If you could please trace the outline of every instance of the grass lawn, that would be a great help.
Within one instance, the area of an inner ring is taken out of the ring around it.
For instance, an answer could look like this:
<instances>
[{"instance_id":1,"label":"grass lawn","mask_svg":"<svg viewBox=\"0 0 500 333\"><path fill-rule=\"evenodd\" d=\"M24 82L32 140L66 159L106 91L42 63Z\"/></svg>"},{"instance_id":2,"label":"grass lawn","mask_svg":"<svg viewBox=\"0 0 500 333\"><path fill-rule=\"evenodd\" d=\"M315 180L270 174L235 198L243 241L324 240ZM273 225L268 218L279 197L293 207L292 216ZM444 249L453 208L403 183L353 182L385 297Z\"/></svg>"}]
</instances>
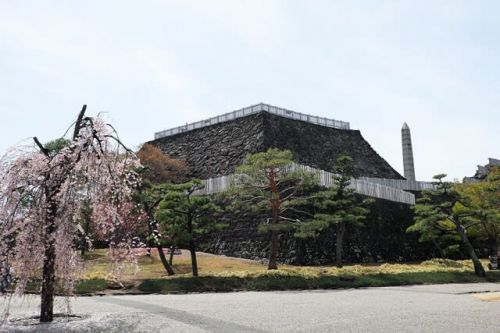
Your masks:
<instances>
[{"instance_id":1,"label":"grass lawn","mask_svg":"<svg viewBox=\"0 0 500 333\"><path fill-rule=\"evenodd\" d=\"M253 271L259 271L264 270L268 267L256 261L244 259L220 256L199 252L197 256L199 275L208 275L226 272ZM139 270L136 270L135 265L126 265L120 274L120 279L124 281L133 281L166 277L166 272L158 256L157 250L153 248L151 257L146 255L146 251L141 249L140 253L137 257ZM113 268L112 262L106 254L106 250L101 249L85 254L85 278L109 278ZM173 268L177 275L191 275L191 264L189 251L182 249L182 255L174 255L173 264ZM168 260L168 256L165 249L165 253Z\"/></svg>"},{"instance_id":2,"label":"grass lawn","mask_svg":"<svg viewBox=\"0 0 500 333\"><path fill-rule=\"evenodd\" d=\"M140 292L153 293L264 290L329 289L418 284L472 282L500 281L500 271L489 272L486 279L475 276L470 261L456 261L436 259L416 264L348 265L340 269L330 266L303 267L283 265L276 271L269 271L266 266L256 261L199 253L198 258L200 276L195 278L191 276L189 251L183 250L183 254L174 256L174 268L176 275L168 278L155 250L152 256L146 256L144 250L138 257L138 272L133 265L124 266L120 274L120 283L112 275L113 264L107 256L105 250L96 250L85 255L85 270L84 279L77 287L77 294L91 294L102 291L123 293ZM488 265L485 259L484 266Z\"/></svg>"}]
</instances>

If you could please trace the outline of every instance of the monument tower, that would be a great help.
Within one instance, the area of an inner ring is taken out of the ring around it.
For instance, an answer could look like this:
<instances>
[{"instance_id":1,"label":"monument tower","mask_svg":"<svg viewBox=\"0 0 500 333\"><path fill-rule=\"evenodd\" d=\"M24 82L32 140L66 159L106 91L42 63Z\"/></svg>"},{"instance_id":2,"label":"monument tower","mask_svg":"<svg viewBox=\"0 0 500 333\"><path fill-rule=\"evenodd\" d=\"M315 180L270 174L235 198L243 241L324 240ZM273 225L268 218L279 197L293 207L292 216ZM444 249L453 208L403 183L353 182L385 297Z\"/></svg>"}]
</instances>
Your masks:
<instances>
[{"instance_id":1,"label":"monument tower","mask_svg":"<svg viewBox=\"0 0 500 333\"><path fill-rule=\"evenodd\" d=\"M413 154L412 146L410 129L405 121L403 125L401 132L402 132L402 147L403 157L404 173L404 177L408 180L416 181Z\"/></svg>"}]
</instances>

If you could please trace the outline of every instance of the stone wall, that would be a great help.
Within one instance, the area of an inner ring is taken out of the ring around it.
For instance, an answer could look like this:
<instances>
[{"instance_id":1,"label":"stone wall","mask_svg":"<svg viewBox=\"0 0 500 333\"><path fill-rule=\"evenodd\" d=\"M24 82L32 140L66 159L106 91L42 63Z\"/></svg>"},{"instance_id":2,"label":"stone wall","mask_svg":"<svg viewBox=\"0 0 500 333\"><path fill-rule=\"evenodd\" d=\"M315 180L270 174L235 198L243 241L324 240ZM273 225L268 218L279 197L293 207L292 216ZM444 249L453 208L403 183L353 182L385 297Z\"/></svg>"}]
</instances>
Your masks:
<instances>
[{"instance_id":1,"label":"stone wall","mask_svg":"<svg viewBox=\"0 0 500 333\"><path fill-rule=\"evenodd\" d=\"M405 231L413 222L413 215L410 206L378 199L370 206L370 212L363 227L347 229L343 249L345 262L355 263L368 262L402 262L428 259L436 256L435 250L431 245L418 242L418 234L413 233L409 234ZM259 224L265 220L265 216L241 212L224 213L218 218L226 222L229 227L206 236L200 248L205 251L212 253L258 260L268 258L269 248L269 234L259 233L257 229ZM280 236L279 245L279 261L283 263L302 264L310 265L315 264L330 264L335 262L335 228L323 231L318 238L300 240L295 238L291 232Z\"/></svg>"},{"instance_id":2,"label":"stone wall","mask_svg":"<svg viewBox=\"0 0 500 333\"><path fill-rule=\"evenodd\" d=\"M190 168L190 177L204 179L234 173L235 168L242 163L247 154L263 151L271 147L292 150L296 162L329 171L337 157L343 154L351 156L354 160L357 174L361 176L402 179L403 177L396 171L381 157L377 153L361 135L360 131L336 129L281 117L264 112L257 114L159 139L150 142L175 158L185 160Z\"/></svg>"},{"instance_id":3,"label":"stone wall","mask_svg":"<svg viewBox=\"0 0 500 333\"><path fill-rule=\"evenodd\" d=\"M257 114L227 122L214 125L159 139L148 142L159 147L172 157L186 161L189 168L189 177L204 179L224 175L233 174L236 166L240 165L248 154L262 151L264 134L263 129L263 113Z\"/></svg>"},{"instance_id":4,"label":"stone wall","mask_svg":"<svg viewBox=\"0 0 500 333\"><path fill-rule=\"evenodd\" d=\"M264 120L264 148L272 147L291 150L294 154L296 162L327 171L332 171L332 165L339 155L347 155L353 158L357 175L371 177L402 179L404 178L396 171L379 155L362 136L359 130L345 130L326 127L280 117L273 115L268 115Z\"/></svg>"}]
</instances>

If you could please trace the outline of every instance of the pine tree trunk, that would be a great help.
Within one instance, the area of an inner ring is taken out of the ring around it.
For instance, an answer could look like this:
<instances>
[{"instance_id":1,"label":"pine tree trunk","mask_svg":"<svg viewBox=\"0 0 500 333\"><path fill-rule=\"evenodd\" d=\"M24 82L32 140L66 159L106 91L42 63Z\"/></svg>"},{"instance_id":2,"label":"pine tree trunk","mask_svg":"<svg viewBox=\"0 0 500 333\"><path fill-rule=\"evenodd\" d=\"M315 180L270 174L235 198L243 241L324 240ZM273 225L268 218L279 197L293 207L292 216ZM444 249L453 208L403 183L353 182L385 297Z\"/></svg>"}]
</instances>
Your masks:
<instances>
[{"instance_id":1,"label":"pine tree trunk","mask_svg":"<svg viewBox=\"0 0 500 333\"><path fill-rule=\"evenodd\" d=\"M304 243L303 239L297 238L296 239L296 263L299 265L304 265L304 260L305 262L304 255Z\"/></svg>"},{"instance_id":2,"label":"pine tree trunk","mask_svg":"<svg viewBox=\"0 0 500 333\"><path fill-rule=\"evenodd\" d=\"M163 251L163 247L159 245L158 244L157 248L159 256L163 265L169 276L174 275L175 273L172 267L168 261L166 259L165 255Z\"/></svg>"},{"instance_id":3,"label":"pine tree trunk","mask_svg":"<svg viewBox=\"0 0 500 333\"><path fill-rule=\"evenodd\" d=\"M169 259L169 263L172 267L173 263L173 260L175 247L171 246L170 249Z\"/></svg>"},{"instance_id":4,"label":"pine tree trunk","mask_svg":"<svg viewBox=\"0 0 500 333\"><path fill-rule=\"evenodd\" d=\"M277 231L273 230L271 232L270 256L269 257L268 269L271 270L277 269L277 260L278 240L278 236Z\"/></svg>"},{"instance_id":5,"label":"pine tree trunk","mask_svg":"<svg viewBox=\"0 0 500 333\"><path fill-rule=\"evenodd\" d=\"M191 239L189 242L189 248L191 256L192 270L192 275L194 276L198 276L198 269L197 262L195 245L193 241Z\"/></svg>"},{"instance_id":6,"label":"pine tree trunk","mask_svg":"<svg viewBox=\"0 0 500 333\"><path fill-rule=\"evenodd\" d=\"M479 259L476 254L474 249L469 240L465 229L464 229L462 225L455 223L456 225L456 229L460 236L463 244L469 256L472 261L474 266L475 274L480 277L485 277L486 275L485 271Z\"/></svg>"},{"instance_id":7,"label":"pine tree trunk","mask_svg":"<svg viewBox=\"0 0 500 333\"><path fill-rule=\"evenodd\" d=\"M193 238L193 218L191 214L191 212L189 212L187 216L187 226L188 232L190 236L189 244L189 248L191 257L192 273L193 276L198 276L198 268L196 255L196 251L195 244Z\"/></svg>"},{"instance_id":8,"label":"pine tree trunk","mask_svg":"<svg viewBox=\"0 0 500 333\"><path fill-rule=\"evenodd\" d=\"M154 245L153 241L151 238L153 235L153 227L151 221L151 220L146 224L148 224L148 228L149 236L147 242L147 249L146 254L149 258L151 255L151 250Z\"/></svg>"},{"instance_id":9,"label":"pine tree trunk","mask_svg":"<svg viewBox=\"0 0 500 333\"><path fill-rule=\"evenodd\" d=\"M440 258L445 258L444 253L441 247L434 237L432 240L431 240Z\"/></svg>"},{"instance_id":10,"label":"pine tree trunk","mask_svg":"<svg viewBox=\"0 0 500 333\"><path fill-rule=\"evenodd\" d=\"M342 262L342 254L343 238L345 230L345 226L344 222L340 222L337 226L336 241L336 265L339 269L343 267Z\"/></svg>"},{"instance_id":11,"label":"pine tree trunk","mask_svg":"<svg viewBox=\"0 0 500 333\"><path fill-rule=\"evenodd\" d=\"M278 242L278 232L272 228L271 233L271 238L270 251L269 258L268 269L271 270L277 269L277 264ZM271 187L274 193L273 197L272 210L272 225L276 227L279 222L279 217L280 201L279 196L277 192L276 185L273 178Z\"/></svg>"},{"instance_id":12,"label":"pine tree trunk","mask_svg":"<svg viewBox=\"0 0 500 333\"><path fill-rule=\"evenodd\" d=\"M493 252L489 255L494 256L498 256L498 237L496 235L492 235L491 238L491 252Z\"/></svg>"}]
</instances>

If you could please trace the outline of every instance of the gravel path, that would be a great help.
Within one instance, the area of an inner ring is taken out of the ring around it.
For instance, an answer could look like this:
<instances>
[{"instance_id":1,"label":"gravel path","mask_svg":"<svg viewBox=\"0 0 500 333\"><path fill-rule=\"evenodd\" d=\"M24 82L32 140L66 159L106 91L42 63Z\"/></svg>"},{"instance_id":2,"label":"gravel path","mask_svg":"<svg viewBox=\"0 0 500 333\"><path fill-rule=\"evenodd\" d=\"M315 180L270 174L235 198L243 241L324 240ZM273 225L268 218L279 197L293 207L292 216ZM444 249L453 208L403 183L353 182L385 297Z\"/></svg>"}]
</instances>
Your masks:
<instances>
[{"instance_id":1,"label":"gravel path","mask_svg":"<svg viewBox=\"0 0 500 333\"><path fill-rule=\"evenodd\" d=\"M15 300L11 308L11 320L1 328L0 332L312 332L476 332L500 332L500 302L485 302L476 297L478 292L500 292L500 284L484 283L480 284L458 284L358 289L285 292L252 292L173 295L78 297L72 300L73 313L81 318L60 318L54 323L41 325L25 320L29 316L37 315L38 298L23 301ZM58 303L62 307L65 303L59 298Z\"/></svg>"}]
</instances>

